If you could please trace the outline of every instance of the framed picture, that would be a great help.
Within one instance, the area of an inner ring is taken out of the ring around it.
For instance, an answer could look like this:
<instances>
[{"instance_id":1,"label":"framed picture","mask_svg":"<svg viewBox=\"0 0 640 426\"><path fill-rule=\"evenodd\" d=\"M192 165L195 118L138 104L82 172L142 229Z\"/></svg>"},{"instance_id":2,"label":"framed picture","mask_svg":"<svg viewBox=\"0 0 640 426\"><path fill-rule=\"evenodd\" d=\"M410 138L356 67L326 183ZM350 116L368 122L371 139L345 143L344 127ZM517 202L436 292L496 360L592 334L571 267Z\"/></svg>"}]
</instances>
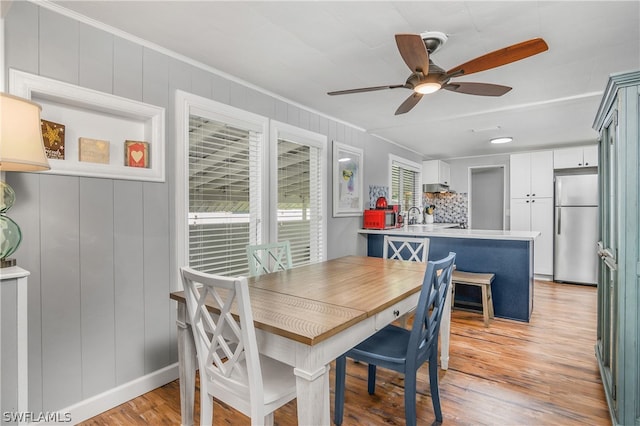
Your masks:
<instances>
[{"instance_id":1,"label":"framed picture","mask_svg":"<svg viewBox=\"0 0 640 426\"><path fill-rule=\"evenodd\" d=\"M42 119L41 122L41 126L45 153L48 159L54 159L65 160L65 125Z\"/></svg>"},{"instance_id":2,"label":"framed picture","mask_svg":"<svg viewBox=\"0 0 640 426\"><path fill-rule=\"evenodd\" d=\"M124 154L125 161L125 166L134 167L149 168L149 146L148 142L141 141L125 140L125 156Z\"/></svg>"},{"instance_id":3,"label":"framed picture","mask_svg":"<svg viewBox=\"0 0 640 426\"><path fill-rule=\"evenodd\" d=\"M363 150L358 148L354 147L334 141L333 146L333 217L350 216L359 216L363 214Z\"/></svg>"},{"instance_id":4,"label":"framed picture","mask_svg":"<svg viewBox=\"0 0 640 426\"><path fill-rule=\"evenodd\" d=\"M78 145L79 161L84 162L98 163L105 164L109 164L110 160L110 141L80 137Z\"/></svg>"}]
</instances>

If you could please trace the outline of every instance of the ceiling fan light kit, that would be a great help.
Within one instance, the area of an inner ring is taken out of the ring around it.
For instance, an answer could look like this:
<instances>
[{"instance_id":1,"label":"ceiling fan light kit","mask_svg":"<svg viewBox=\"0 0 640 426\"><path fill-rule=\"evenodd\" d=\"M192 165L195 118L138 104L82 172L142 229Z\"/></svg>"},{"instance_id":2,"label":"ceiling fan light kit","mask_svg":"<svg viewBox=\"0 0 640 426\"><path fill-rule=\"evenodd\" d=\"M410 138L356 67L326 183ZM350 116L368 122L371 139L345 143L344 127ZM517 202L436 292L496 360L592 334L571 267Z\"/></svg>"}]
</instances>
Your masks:
<instances>
[{"instance_id":1,"label":"ceiling fan light kit","mask_svg":"<svg viewBox=\"0 0 640 426\"><path fill-rule=\"evenodd\" d=\"M424 95L428 95L429 93L433 93L439 91L442 86L443 85L436 81L426 81L417 85L413 88L414 92L416 92L420 93Z\"/></svg>"},{"instance_id":2,"label":"ceiling fan light kit","mask_svg":"<svg viewBox=\"0 0 640 426\"><path fill-rule=\"evenodd\" d=\"M548 50L546 42L540 38L536 38L512 45L486 54L446 71L438 66L430 59L430 55L437 51L447 40L447 36L441 32L428 32L420 34L396 34L395 38L399 53L411 71L410 75L404 84L377 86L328 92L328 95L341 95L389 89L404 88L415 92L405 100L396 111L396 115L408 112L419 102L423 95L433 93L443 88L447 90L464 94L483 96L501 96L510 91L511 87L494 84L466 82L457 82L449 83L452 78L463 76L515 62Z\"/></svg>"},{"instance_id":3,"label":"ceiling fan light kit","mask_svg":"<svg viewBox=\"0 0 640 426\"><path fill-rule=\"evenodd\" d=\"M421 94L428 94L433 93L437 91L441 88L441 84L437 82L424 82L414 87L413 91L417 92Z\"/></svg>"}]
</instances>

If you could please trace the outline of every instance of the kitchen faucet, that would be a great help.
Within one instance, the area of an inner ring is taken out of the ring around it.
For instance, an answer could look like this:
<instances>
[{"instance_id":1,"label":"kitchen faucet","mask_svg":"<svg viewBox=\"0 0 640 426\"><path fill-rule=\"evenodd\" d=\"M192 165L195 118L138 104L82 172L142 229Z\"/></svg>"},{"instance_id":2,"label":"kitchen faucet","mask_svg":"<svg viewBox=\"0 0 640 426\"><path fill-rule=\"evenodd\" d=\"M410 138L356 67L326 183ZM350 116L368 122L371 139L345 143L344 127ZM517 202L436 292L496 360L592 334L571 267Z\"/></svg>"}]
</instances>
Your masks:
<instances>
[{"instance_id":1,"label":"kitchen faucet","mask_svg":"<svg viewBox=\"0 0 640 426\"><path fill-rule=\"evenodd\" d=\"M414 216L413 219L410 215L410 214L413 209L417 210L418 214L418 217L420 217L421 213L420 208L416 207L418 206L414 206L410 208L409 208L407 212L407 217L410 225L418 223L417 222L417 220Z\"/></svg>"}]
</instances>

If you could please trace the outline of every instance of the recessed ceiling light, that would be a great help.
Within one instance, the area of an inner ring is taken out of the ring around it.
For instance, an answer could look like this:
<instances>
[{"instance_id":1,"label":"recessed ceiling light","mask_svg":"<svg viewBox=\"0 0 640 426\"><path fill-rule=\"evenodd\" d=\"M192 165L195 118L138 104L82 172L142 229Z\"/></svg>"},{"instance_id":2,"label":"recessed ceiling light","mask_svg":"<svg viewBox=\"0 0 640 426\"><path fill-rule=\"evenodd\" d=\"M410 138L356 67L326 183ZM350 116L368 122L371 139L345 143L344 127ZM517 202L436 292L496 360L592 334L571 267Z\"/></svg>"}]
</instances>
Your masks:
<instances>
[{"instance_id":1,"label":"recessed ceiling light","mask_svg":"<svg viewBox=\"0 0 640 426\"><path fill-rule=\"evenodd\" d=\"M493 144L501 144L508 143L513 141L513 138L511 137L497 137L499 138L494 138L489 141Z\"/></svg>"}]
</instances>

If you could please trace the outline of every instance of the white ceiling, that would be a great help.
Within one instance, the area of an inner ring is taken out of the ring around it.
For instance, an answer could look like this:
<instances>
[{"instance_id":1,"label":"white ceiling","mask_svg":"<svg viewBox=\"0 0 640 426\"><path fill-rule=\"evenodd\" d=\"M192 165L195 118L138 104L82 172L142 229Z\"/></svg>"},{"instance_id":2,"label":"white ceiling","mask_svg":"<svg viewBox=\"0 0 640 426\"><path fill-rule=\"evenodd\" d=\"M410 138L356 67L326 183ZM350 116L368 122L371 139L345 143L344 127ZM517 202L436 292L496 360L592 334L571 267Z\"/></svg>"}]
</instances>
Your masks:
<instances>
[{"instance_id":1,"label":"white ceiling","mask_svg":"<svg viewBox=\"0 0 640 426\"><path fill-rule=\"evenodd\" d=\"M54 1L59 5L188 57L313 110L349 123L422 154L425 158L446 158L500 153L593 142L597 136L591 127L609 74L640 69L640 1L505 1L497 2L475 1L274 2L172 1ZM395 109L412 93L405 88L339 96L327 96L328 91L391 84L403 84L410 72L397 51L394 38L395 33L420 33L428 30L446 32L449 41L432 56L433 61L446 70L488 52L536 37L543 37L550 50L521 61L461 78L456 80L499 84L513 87L512 91L498 98L465 95L443 90L425 97L413 110L404 115L394 116ZM514 143L498 146L488 144L488 138L502 135L514 136Z\"/></svg>"}]
</instances>

